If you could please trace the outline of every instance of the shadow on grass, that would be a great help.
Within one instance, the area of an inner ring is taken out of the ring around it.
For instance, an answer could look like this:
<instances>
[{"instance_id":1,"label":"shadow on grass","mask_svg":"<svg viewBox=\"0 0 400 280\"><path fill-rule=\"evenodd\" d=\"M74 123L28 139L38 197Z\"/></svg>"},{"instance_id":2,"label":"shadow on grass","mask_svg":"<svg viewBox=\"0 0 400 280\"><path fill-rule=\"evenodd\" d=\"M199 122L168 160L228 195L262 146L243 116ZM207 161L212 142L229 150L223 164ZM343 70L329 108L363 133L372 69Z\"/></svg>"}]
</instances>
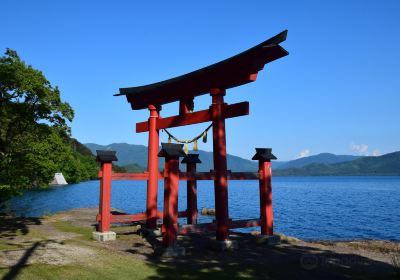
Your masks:
<instances>
[{"instance_id":1,"label":"shadow on grass","mask_svg":"<svg viewBox=\"0 0 400 280\"><path fill-rule=\"evenodd\" d=\"M19 260L9 271L2 279L3 280L8 280L15 279L20 272L27 263L29 259L34 252L41 244L41 242L35 242L29 249L25 251L23 255Z\"/></svg>"},{"instance_id":2,"label":"shadow on grass","mask_svg":"<svg viewBox=\"0 0 400 280\"><path fill-rule=\"evenodd\" d=\"M2 280L9 280L16 279L23 269L28 265L28 261L39 247L45 247L49 243L54 243L63 244L63 242L61 242L54 240L45 240L41 241L38 241L33 243L29 248L25 249L23 254L16 264L12 266L8 272L2 277Z\"/></svg>"},{"instance_id":3,"label":"shadow on grass","mask_svg":"<svg viewBox=\"0 0 400 280\"><path fill-rule=\"evenodd\" d=\"M21 217L14 217L0 214L0 238L5 239L13 239L17 236L22 235L27 235L29 232L29 226L32 225L41 225L41 219L39 218L35 218L29 217L31 218Z\"/></svg>"},{"instance_id":4,"label":"shadow on grass","mask_svg":"<svg viewBox=\"0 0 400 280\"><path fill-rule=\"evenodd\" d=\"M34 225L38 225L42 224L40 218L13 217L5 214L0 214L0 239L7 240L14 240L17 236L26 235L29 233L29 226ZM23 255L17 263L17 264L12 267L7 274L3 276L3 280L15 279L15 278L26 264L29 259L34 252L41 244L41 242L34 242L29 249L26 249Z\"/></svg>"},{"instance_id":5,"label":"shadow on grass","mask_svg":"<svg viewBox=\"0 0 400 280\"><path fill-rule=\"evenodd\" d=\"M186 256L166 259L150 254L145 255L151 266L156 267L157 275L150 278L154 280L163 279L250 279L381 279L397 279L392 265L354 254L339 254L332 251L318 249L311 247L287 243L276 246L271 246L255 243L253 235L235 233L231 235L231 240L237 240L240 249L230 252L216 252L208 249L212 235L204 235L192 234L188 236L180 237L179 245L186 248ZM160 247L160 238L148 237L147 239L154 247ZM134 245L126 251L135 254L142 253L139 245Z\"/></svg>"}]
</instances>

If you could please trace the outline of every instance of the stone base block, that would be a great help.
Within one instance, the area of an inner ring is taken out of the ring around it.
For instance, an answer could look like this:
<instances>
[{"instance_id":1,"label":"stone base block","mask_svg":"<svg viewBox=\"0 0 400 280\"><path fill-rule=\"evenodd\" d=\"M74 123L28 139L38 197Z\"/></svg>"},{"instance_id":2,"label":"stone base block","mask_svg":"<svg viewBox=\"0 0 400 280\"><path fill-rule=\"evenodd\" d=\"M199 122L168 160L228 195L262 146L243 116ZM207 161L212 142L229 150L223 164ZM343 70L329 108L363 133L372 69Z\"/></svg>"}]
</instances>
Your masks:
<instances>
[{"instance_id":1,"label":"stone base block","mask_svg":"<svg viewBox=\"0 0 400 280\"><path fill-rule=\"evenodd\" d=\"M166 247L159 247L155 249L155 254L159 255L162 257L169 258L174 257L185 256L186 252L185 248L183 247L178 246L174 245L176 246Z\"/></svg>"},{"instance_id":2,"label":"stone base block","mask_svg":"<svg viewBox=\"0 0 400 280\"><path fill-rule=\"evenodd\" d=\"M255 236L255 242L258 244L275 245L280 244L281 239L279 235L259 235Z\"/></svg>"},{"instance_id":3,"label":"stone base block","mask_svg":"<svg viewBox=\"0 0 400 280\"><path fill-rule=\"evenodd\" d=\"M147 237L161 237L162 235L162 233L161 228L153 229L142 228L141 231L140 230L142 236Z\"/></svg>"},{"instance_id":4,"label":"stone base block","mask_svg":"<svg viewBox=\"0 0 400 280\"><path fill-rule=\"evenodd\" d=\"M109 232L92 232L92 238L97 241L111 241L116 240L116 233L111 231L107 231Z\"/></svg>"},{"instance_id":5,"label":"stone base block","mask_svg":"<svg viewBox=\"0 0 400 280\"><path fill-rule=\"evenodd\" d=\"M238 248L238 246L237 241L233 240L217 241L219 240L211 240L209 244L211 249L215 251L220 251L218 252L227 251L232 251Z\"/></svg>"}]
</instances>

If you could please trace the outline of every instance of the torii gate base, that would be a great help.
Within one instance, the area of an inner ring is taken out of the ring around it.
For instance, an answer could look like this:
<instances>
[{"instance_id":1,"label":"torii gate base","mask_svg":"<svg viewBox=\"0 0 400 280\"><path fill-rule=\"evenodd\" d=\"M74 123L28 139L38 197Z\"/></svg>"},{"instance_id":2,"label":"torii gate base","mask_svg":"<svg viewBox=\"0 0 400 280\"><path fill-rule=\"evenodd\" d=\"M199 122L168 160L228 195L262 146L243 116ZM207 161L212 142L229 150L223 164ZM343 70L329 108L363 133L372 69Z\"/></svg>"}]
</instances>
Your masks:
<instances>
[{"instance_id":1,"label":"torii gate base","mask_svg":"<svg viewBox=\"0 0 400 280\"><path fill-rule=\"evenodd\" d=\"M163 220L161 231L144 229L146 233L159 231L158 236L162 236L162 247L157 249L156 253L169 257L184 255L185 249L177 245L177 234L199 233L218 230L219 222L213 223L197 224L197 180L216 180L216 172L196 172L196 164L201 162L196 154L185 155L180 144L174 144L162 143L162 149L157 156L165 158L164 172L158 174L158 179L164 178L164 202L163 213L157 212L157 218ZM259 172L255 173L249 172L226 172L226 178L230 180L238 180L259 179L260 209L260 219L246 220L228 220L227 229L261 226L261 234L255 238L257 243L275 244L279 242L279 237L273 234L273 224L271 170L271 159L276 159L269 149L257 148L253 160L259 160ZM124 214L115 215L110 213L111 180L137 179L141 180L148 177L149 173L111 173L112 167L111 161L116 160L115 152L109 151L98 151L97 159L101 161L100 182L100 204L98 217L99 225L99 232L93 233L93 239L100 241L107 241L115 239L115 233L110 232L110 223L119 223L143 221L147 218L146 212L132 215ZM179 180L187 180L187 211L178 212L178 202ZM214 239L209 246L215 250L220 251L231 250L237 247L236 241L227 239L223 240ZM187 172L179 172L179 158L184 156L182 162L187 165ZM187 217L187 225L178 226L178 222L178 217Z\"/></svg>"},{"instance_id":2,"label":"torii gate base","mask_svg":"<svg viewBox=\"0 0 400 280\"><path fill-rule=\"evenodd\" d=\"M116 161L117 159L114 151L97 151L97 160L101 162L102 178L100 181L100 195L99 214L103 217L98 226L98 231L92 233L93 239L99 241L111 241L116 240L116 233L111 231L110 232L110 228L111 192L112 170L112 161Z\"/></svg>"},{"instance_id":3,"label":"torii gate base","mask_svg":"<svg viewBox=\"0 0 400 280\"><path fill-rule=\"evenodd\" d=\"M94 240L103 242L104 241L112 241L116 240L116 233L111 231L103 232L99 232L95 231L97 232L92 232L92 237Z\"/></svg>"},{"instance_id":4,"label":"torii gate base","mask_svg":"<svg viewBox=\"0 0 400 280\"><path fill-rule=\"evenodd\" d=\"M232 240L230 239L222 241L219 241L215 239L216 240L211 240L209 246L210 244L210 248L215 251L221 251L219 252L226 251L230 251L234 250L238 248L238 245L236 240Z\"/></svg>"}]
</instances>

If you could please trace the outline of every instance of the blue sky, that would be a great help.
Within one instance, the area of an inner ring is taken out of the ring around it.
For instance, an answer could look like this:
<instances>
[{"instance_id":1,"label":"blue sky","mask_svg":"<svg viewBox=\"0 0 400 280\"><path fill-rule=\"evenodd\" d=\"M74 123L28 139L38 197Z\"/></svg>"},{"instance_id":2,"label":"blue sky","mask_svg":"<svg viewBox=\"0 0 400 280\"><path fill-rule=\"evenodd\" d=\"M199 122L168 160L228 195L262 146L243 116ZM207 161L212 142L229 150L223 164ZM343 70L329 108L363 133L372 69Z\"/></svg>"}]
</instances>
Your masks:
<instances>
[{"instance_id":1,"label":"blue sky","mask_svg":"<svg viewBox=\"0 0 400 280\"><path fill-rule=\"evenodd\" d=\"M135 134L135 123L146 120L149 112L132 110L124 97L113 97L120 87L138 86L170 78L214 63L243 51L284 30L289 29L288 40L282 44L291 55L265 66L256 82L227 91L226 102L233 103L248 100L250 104L250 116L227 120L227 145L229 153L249 158L253 155L255 147L271 147L280 160L284 160L325 152L340 154L380 154L400 150L400 1L394 1L214 1L110 1L6 1L0 3L1 15L0 52L4 53L6 47L16 50L26 62L43 71L47 78L61 89L63 99L73 106L76 115L72 125L72 135L82 142L105 144L120 142L147 144L147 134ZM201 124L172 130L180 138L190 138L204 129L209 124ZM211 98L206 95L195 100L196 109L208 108ZM177 104L163 106L162 117L177 114ZM199 145L201 149L211 150L211 143ZM161 132L161 140L166 141L166 134Z\"/></svg>"}]
</instances>

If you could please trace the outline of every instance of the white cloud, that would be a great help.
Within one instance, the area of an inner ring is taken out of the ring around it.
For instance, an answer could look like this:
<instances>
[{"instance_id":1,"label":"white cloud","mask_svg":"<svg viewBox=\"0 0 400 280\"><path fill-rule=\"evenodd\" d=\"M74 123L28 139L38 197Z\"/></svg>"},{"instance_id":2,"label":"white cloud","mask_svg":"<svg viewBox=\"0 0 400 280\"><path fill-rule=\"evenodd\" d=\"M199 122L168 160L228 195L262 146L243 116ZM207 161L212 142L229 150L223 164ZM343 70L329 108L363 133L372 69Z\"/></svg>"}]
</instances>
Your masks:
<instances>
[{"instance_id":1,"label":"white cloud","mask_svg":"<svg viewBox=\"0 0 400 280\"><path fill-rule=\"evenodd\" d=\"M379 151L381 150L376 149L370 152L369 151L369 146L366 144L357 144L351 143L350 145L350 149L354 152L359 155L368 156L379 156L383 154Z\"/></svg>"},{"instance_id":2,"label":"white cloud","mask_svg":"<svg viewBox=\"0 0 400 280\"><path fill-rule=\"evenodd\" d=\"M379 150L375 150L372 152L372 156L378 156L382 155L380 151Z\"/></svg>"},{"instance_id":3,"label":"white cloud","mask_svg":"<svg viewBox=\"0 0 400 280\"><path fill-rule=\"evenodd\" d=\"M309 156L310 154L310 150L308 149L304 149L306 150L301 151L297 157L295 158L297 159Z\"/></svg>"},{"instance_id":4,"label":"white cloud","mask_svg":"<svg viewBox=\"0 0 400 280\"><path fill-rule=\"evenodd\" d=\"M354 152L360 155L368 155L368 145L366 144L356 144L353 143L350 145L350 149Z\"/></svg>"}]
</instances>

